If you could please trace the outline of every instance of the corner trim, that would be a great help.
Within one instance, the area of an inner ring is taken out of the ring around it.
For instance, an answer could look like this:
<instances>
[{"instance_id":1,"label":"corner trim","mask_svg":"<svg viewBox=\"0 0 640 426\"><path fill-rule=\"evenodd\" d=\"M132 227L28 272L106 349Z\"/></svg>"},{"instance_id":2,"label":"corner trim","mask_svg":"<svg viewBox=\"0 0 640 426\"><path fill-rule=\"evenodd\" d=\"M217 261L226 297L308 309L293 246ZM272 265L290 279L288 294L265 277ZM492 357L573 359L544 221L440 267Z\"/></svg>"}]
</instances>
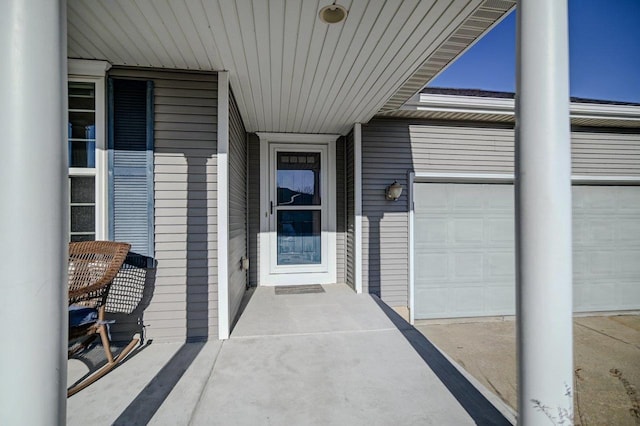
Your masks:
<instances>
[{"instance_id":1,"label":"corner trim","mask_svg":"<svg viewBox=\"0 0 640 426\"><path fill-rule=\"evenodd\" d=\"M228 207L229 191L228 160L229 138L229 75L228 71L218 72L218 91L217 108L218 114L217 137L217 238L218 300L218 338L223 341L229 338L230 332L228 274L228 248L229 236L228 232L229 212Z\"/></svg>"},{"instance_id":2,"label":"corner trim","mask_svg":"<svg viewBox=\"0 0 640 426\"><path fill-rule=\"evenodd\" d=\"M355 237L355 287L356 293L360 294L363 292L362 271L362 127L361 123L354 123L354 195Z\"/></svg>"},{"instance_id":3,"label":"corner trim","mask_svg":"<svg viewBox=\"0 0 640 426\"><path fill-rule=\"evenodd\" d=\"M414 259L415 242L414 239L414 186L416 173L412 171L408 171L408 185L409 189L408 198L408 204L409 222L408 227L409 251L408 255L409 271L409 314L410 324L414 325L415 321L415 311L414 302L415 298L414 294L415 288Z\"/></svg>"}]
</instances>

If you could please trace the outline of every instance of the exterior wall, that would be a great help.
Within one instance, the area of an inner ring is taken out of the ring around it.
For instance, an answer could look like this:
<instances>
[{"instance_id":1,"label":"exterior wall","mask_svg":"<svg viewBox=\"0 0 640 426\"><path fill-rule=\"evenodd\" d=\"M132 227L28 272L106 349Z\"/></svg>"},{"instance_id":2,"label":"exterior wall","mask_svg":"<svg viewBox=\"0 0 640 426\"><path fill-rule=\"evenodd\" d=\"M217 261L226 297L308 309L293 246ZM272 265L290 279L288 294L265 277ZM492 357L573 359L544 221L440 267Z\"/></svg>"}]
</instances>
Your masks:
<instances>
[{"instance_id":1,"label":"exterior wall","mask_svg":"<svg viewBox=\"0 0 640 426\"><path fill-rule=\"evenodd\" d=\"M379 295L388 305L401 307L408 305L408 220L407 175L410 170L419 173L514 173L514 132L511 127L454 123L443 123L415 120L375 119L363 127L362 146L363 258L363 291ZM594 129L577 129L572 132L572 151L573 173L577 175L608 176L622 175L631 176L640 176L640 134L607 132ZM405 189L399 201L387 201L384 197L384 189L396 179Z\"/></svg>"},{"instance_id":2,"label":"exterior wall","mask_svg":"<svg viewBox=\"0 0 640 426\"><path fill-rule=\"evenodd\" d=\"M124 78L154 80L154 221L156 273L152 299L143 316L146 327L146 337L159 341L194 341L217 337L217 237L216 230L217 136L217 76L213 74L131 69L112 69L109 75Z\"/></svg>"},{"instance_id":3,"label":"exterior wall","mask_svg":"<svg viewBox=\"0 0 640 426\"><path fill-rule=\"evenodd\" d=\"M640 133L637 129L635 134L631 133L593 132L583 130L572 132L572 170L575 175L605 175L614 176L618 175L635 176L640 176Z\"/></svg>"},{"instance_id":4,"label":"exterior wall","mask_svg":"<svg viewBox=\"0 0 640 426\"><path fill-rule=\"evenodd\" d=\"M345 236L346 244L345 263L345 283L355 290L355 196L354 139L354 134L352 130L345 138L345 180L346 200L346 225Z\"/></svg>"},{"instance_id":5,"label":"exterior wall","mask_svg":"<svg viewBox=\"0 0 640 426\"><path fill-rule=\"evenodd\" d=\"M229 117L229 235L229 251L228 255L229 269L229 308L230 322L232 323L236 316L246 288L247 280L247 273L242 267L242 260L247 254L247 156L246 133L234 96L230 96Z\"/></svg>"},{"instance_id":6,"label":"exterior wall","mask_svg":"<svg viewBox=\"0 0 640 426\"><path fill-rule=\"evenodd\" d=\"M250 134L248 144L248 224L249 234L248 238L250 267L248 276L250 287L259 285L260 204L260 140L255 134ZM336 237L336 249L337 273L336 278L338 283L344 283L346 279L346 253L347 249L346 230L346 198L345 139L341 137L337 140L336 147Z\"/></svg>"}]
</instances>

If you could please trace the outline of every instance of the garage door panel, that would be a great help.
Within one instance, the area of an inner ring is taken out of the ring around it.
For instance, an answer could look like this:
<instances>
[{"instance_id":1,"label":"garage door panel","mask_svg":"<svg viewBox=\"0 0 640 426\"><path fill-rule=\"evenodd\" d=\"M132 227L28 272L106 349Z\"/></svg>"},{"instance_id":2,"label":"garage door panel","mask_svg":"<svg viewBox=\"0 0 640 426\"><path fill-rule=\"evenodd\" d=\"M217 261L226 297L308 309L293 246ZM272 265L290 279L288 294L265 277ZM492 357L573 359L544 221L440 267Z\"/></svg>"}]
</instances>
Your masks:
<instances>
[{"instance_id":1,"label":"garage door panel","mask_svg":"<svg viewBox=\"0 0 640 426\"><path fill-rule=\"evenodd\" d=\"M627 250L620 253L617 258L618 262L619 270L623 277L632 278L636 278L640 277L640 249L636 249L634 250ZM640 280L636 282L636 284L640 290Z\"/></svg>"},{"instance_id":2,"label":"garage door panel","mask_svg":"<svg viewBox=\"0 0 640 426\"><path fill-rule=\"evenodd\" d=\"M622 296L620 302L622 309L639 309L636 301L640 300L640 286L638 281L629 281L621 283L619 293Z\"/></svg>"},{"instance_id":3,"label":"garage door panel","mask_svg":"<svg viewBox=\"0 0 640 426\"><path fill-rule=\"evenodd\" d=\"M640 208L639 213L634 217L622 217L617 220L615 225L616 231L615 235L617 239L630 242L636 241L640 241Z\"/></svg>"},{"instance_id":4,"label":"garage door panel","mask_svg":"<svg viewBox=\"0 0 640 426\"><path fill-rule=\"evenodd\" d=\"M476 195L478 195L472 185L458 185L449 193L450 199L450 206L457 211L467 211L465 212L479 211L483 211L483 198Z\"/></svg>"},{"instance_id":5,"label":"garage door panel","mask_svg":"<svg viewBox=\"0 0 640 426\"><path fill-rule=\"evenodd\" d=\"M451 301L453 305L453 313L460 317L481 315L483 311L485 287L481 286L465 286L463 287L457 287L452 290L452 296Z\"/></svg>"},{"instance_id":6,"label":"garage door panel","mask_svg":"<svg viewBox=\"0 0 640 426\"><path fill-rule=\"evenodd\" d=\"M603 281L591 279L587 280L575 280L574 285L574 311L578 312L601 311L620 309L620 298L617 293L620 289L616 284L609 281ZM575 293L580 294L581 298L576 298Z\"/></svg>"},{"instance_id":7,"label":"garage door panel","mask_svg":"<svg viewBox=\"0 0 640 426\"><path fill-rule=\"evenodd\" d=\"M574 280L588 275L588 267L589 263L588 261L589 255L588 251L582 249L578 249L574 248L573 253L572 259L573 265L573 276Z\"/></svg>"},{"instance_id":8,"label":"garage door panel","mask_svg":"<svg viewBox=\"0 0 640 426\"><path fill-rule=\"evenodd\" d=\"M485 257L486 265L485 271L486 271L484 278L487 282L506 281L511 283L515 274L515 253L511 250L506 252L495 252L487 253Z\"/></svg>"},{"instance_id":9,"label":"garage door panel","mask_svg":"<svg viewBox=\"0 0 640 426\"><path fill-rule=\"evenodd\" d=\"M466 252L458 253L454 252L449 255L453 261L453 268L451 272L453 282L458 281L461 279L468 281L475 280L482 281L483 277L483 270L484 256L482 252Z\"/></svg>"},{"instance_id":10,"label":"garage door panel","mask_svg":"<svg viewBox=\"0 0 640 426\"><path fill-rule=\"evenodd\" d=\"M500 315L510 311L514 305L515 301L515 287L509 283L509 285L497 286L490 286L486 288L485 295L485 306L493 307L493 311L488 311L487 315Z\"/></svg>"},{"instance_id":11,"label":"garage door panel","mask_svg":"<svg viewBox=\"0 0 640 426\"><path fill-rule=\"evenodd\" d=\"M435 244L439 246L447 241L448 237L447 226L448 222L447 218L435 216L430 217L427 214L416 219L416 224L423 224L427 226L417 226L414 231L417 232L422 236L419 243L422 246L427 247Z\"/></svg>"},{"instance_id":12,"label":"garage door panel","mask_svg":"<svg viewBox=\"0 0 640 426\"><path fill-rule=\"evenodd\" d=\"M579 217L574 212L572 223L572 229L574 249L581 246L580 243L586 242L587 238L588 220L583 217Z\"/></svg>"},{"instance_id":13,"label":"garage door panel","mask_svg":"<svg viewBox=\"0 0 640 426\"><path fill-rule=\"evenodd\" d=\"M448 258L448 254L438 253L424 253L421 257L420 262L415 265L417 277L422 277L425 285L422 287L433 287L437 285L435 280L446 280L449 275Z\"/></svg>"},{"instance_id":14,"label":"garage door panel","mask_svg":"<svg viewBox=\"0 0 640 426\"><path fill-rule=\"evenodd\" d=\"M488 243L495 245L502 243L511 246L514 244L514 222L512 217L504 217L502 218L489 219L485 220L485 229L486 233L485 238Z\"/></svg>"},{"instance_id":15,"label":"garage door panel","mask_svg":"<svg viewBox=\"0 0 640 426\"><path fill-rule=\"evenodd\" d=\"M610 219L605 218L588 221L587 232L588 232L587 239L590 243L610 245L614 240L615 232L615 228L616 227L612 226Z\"/></svg>"},{"instance_id":16,"label":"garage door panel","mask_svg":"<svg viewBox=\"0 0 640 426\"><path fill-rule=\"evenodd\" d=\"M637 214L640 210L640 191L629 191L629 188L623 188L618 190L624 193L624 195L619 195L619 205L620 211L624 213L629 212L633 214Z\"/></svg>"},{"instance_id":17,"label":"garage door panel","mask_svg":"<svg viewBox=\"0 0 640 426\"><path fill-rule=\"evenodd\" d=\"M601 250L594 250L589 253L588 260L588 276L611 276L615 271L614 265L615 253Z\"/></svg>"},{"instance_id":18,"label":"garage door panel","mask_svg":"<svg viewBox=\"0 0 640 426\"><path fill-rule=\"evenodd\" d=\"M513 188L507 185L485 185L481 195L484 202L486 210L490 210L496 212L503 212L507 215L510 215L514 207Z\"/></svg>"},{"instance_id":19,"label":"garage door panel","mask_svg":"<svg viewBox=\"0 0 640 426\"><path fill-rule=\"evenodd\" d=\"M586 209L593 213L602 213L616 210L616 191L607 186L575 186L573 189L573 196L575 199L573 202L574 209L579 210Z\"/></svg>"},{"instance_id":20,"label":"garage door panel","mask_svg":"<svg viewBox=\"0 0 640 426\"><path fill-rule=\"evenodd\" d=\"M415 318L438 318L497 315L511 315L515 313L515 246L513 185L497 184L415 184L415 307ZM578 312L640 309L640 186L573 186L573 228L574 310Z\"/></svg>"},{"instance_id":21,"label":"garage door panel","mask_svg":"<svg viewBox=\"0 0 640 426\"><path fill-rule=\"evenodd\" d=\"M454 244L459 245L463 245L469 243L483 243L483 223L482 219L468 219L458 218L453 220L452 224L453 226L453 232Z\"/></svg>"},{"instance_id":22,"label":"garage door panel","mask_svg":"<svg viewBox=\"0 0 640 426\"><path fill-rule=\"evenodd\" d=\"M415 198L415 209L426 213L439 212L447 212L449 209L449 198L447 188L443 186L432 188L429 192L429 197Z\"/></svg>"},{"instance_id":23,"label":"garage door panel","mask_svg":"<svg viewBox=\"0 0 640 426\"><path fill-rule=\"evenodd\" d=\"M433 285L433 287L416 289L415 294L415 311L416 317L423 318L443 318L448 317L447 314L452 308L446 303L450 300L449 290L441 284L439 285Z\"/></svg>"}]
</instances>

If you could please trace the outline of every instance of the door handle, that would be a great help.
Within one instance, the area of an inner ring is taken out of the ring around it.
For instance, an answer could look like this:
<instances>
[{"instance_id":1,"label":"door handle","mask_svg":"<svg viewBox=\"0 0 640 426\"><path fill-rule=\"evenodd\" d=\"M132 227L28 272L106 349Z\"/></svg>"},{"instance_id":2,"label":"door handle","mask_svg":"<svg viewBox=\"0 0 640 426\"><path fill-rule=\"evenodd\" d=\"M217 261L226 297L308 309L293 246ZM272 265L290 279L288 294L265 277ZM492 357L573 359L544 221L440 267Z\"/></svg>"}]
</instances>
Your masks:
<instances>
[{"instance_id":1,"label":"door handle","mask_svg":"<svg viewBox=\"0 0 640 426\"><path fill-rule=\"evenodd\" d=\"M273 214L273 201L271 201L270 204L270 214Z\"/></svg>"}]
</instances>

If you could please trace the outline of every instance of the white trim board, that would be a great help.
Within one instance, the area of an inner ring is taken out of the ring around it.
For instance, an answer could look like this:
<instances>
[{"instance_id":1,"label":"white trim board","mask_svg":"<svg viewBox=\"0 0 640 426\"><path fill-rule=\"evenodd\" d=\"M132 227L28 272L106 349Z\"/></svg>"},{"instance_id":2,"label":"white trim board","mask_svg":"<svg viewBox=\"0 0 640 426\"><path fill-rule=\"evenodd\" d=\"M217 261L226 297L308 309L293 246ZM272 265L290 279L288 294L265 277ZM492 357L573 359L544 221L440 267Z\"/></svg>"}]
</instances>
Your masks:
<instances>
[{"instance_id":1,"label":"white trim board","mask_svg":"<svg viewBox=\"0 0 640 426\"><path fill-rule=\"evenodd\" d=\"M218 73L218 92L217 109L218 113L217 136L217 233L218 287L218 339L223 340L228 339L230 332L228 260L229 236L228 228L229 216L229 208L228 204L229 194L228 156L229 142L229 75L227 71Z\"/></svg>"},{"instance_id":2,"label":"white trim board","mask_svg":"<svg viewBox=\"0 0 640 426\"><path fill-rule=\"evenodd\" d=\"M104 79L106 72L111 68L111 64L107 61L78 59L67 59L67 72L70 77L71 75L78 76L100 77Z\"/></svg>"},{"instance_id":3,"label":"white trim board","mask_svg":"<svg viewBox=\"0 0 640 426\"><path fill-rule=\"evenodd\" d=\"M432 173L410 172L414 177L416 183L505 183L513 183L515 180L515 174L465 173ZM571 175L572 185L636 185L640 184L640 176L590 175Z\"/></svg>"},{"instance_id":4,"label":"white trim board","mask_svg":"<svg viewBox=\"0 0 640 426\"><path fill-rule=\"evenodd\" d=\"M362 127L361 123L354 124L354 212L355 242L354 246L355 254L355 263L354 267L355 283L355 287L356 293L360 294L363 292L362 273Z\"/></svg>"},{"instance_id":5,"label":"white trim board","mask_svg":"<svg viewBox=\"0 0 640 426\"><path fill-rule=\"evenodd\" d=\"M414 302L415 298L414 291L415 278L414 271L414 251L415 247L414 234L414 194L415 172L408 172L408 183L409 187L408 196L408 230L409 252L408 256L409 272L409 322L413 325L415 321Z\"/></svg>"},{"instance_id":6,"label":"white trim board","mask_svg":"<svg viewBox=\"0 0 640 426\"><path fill-rule=\"evenodd\" d=\"M442 112L515 116L515 101L511 98L503 98L423 93L417 93L399 109L405 111L421 111ZM570 117L576 119L608 119L617 121L622 120L640 120L640 107L635 105L602 104L586 102L570 102Z\"/></svg>"}]
</instances>

